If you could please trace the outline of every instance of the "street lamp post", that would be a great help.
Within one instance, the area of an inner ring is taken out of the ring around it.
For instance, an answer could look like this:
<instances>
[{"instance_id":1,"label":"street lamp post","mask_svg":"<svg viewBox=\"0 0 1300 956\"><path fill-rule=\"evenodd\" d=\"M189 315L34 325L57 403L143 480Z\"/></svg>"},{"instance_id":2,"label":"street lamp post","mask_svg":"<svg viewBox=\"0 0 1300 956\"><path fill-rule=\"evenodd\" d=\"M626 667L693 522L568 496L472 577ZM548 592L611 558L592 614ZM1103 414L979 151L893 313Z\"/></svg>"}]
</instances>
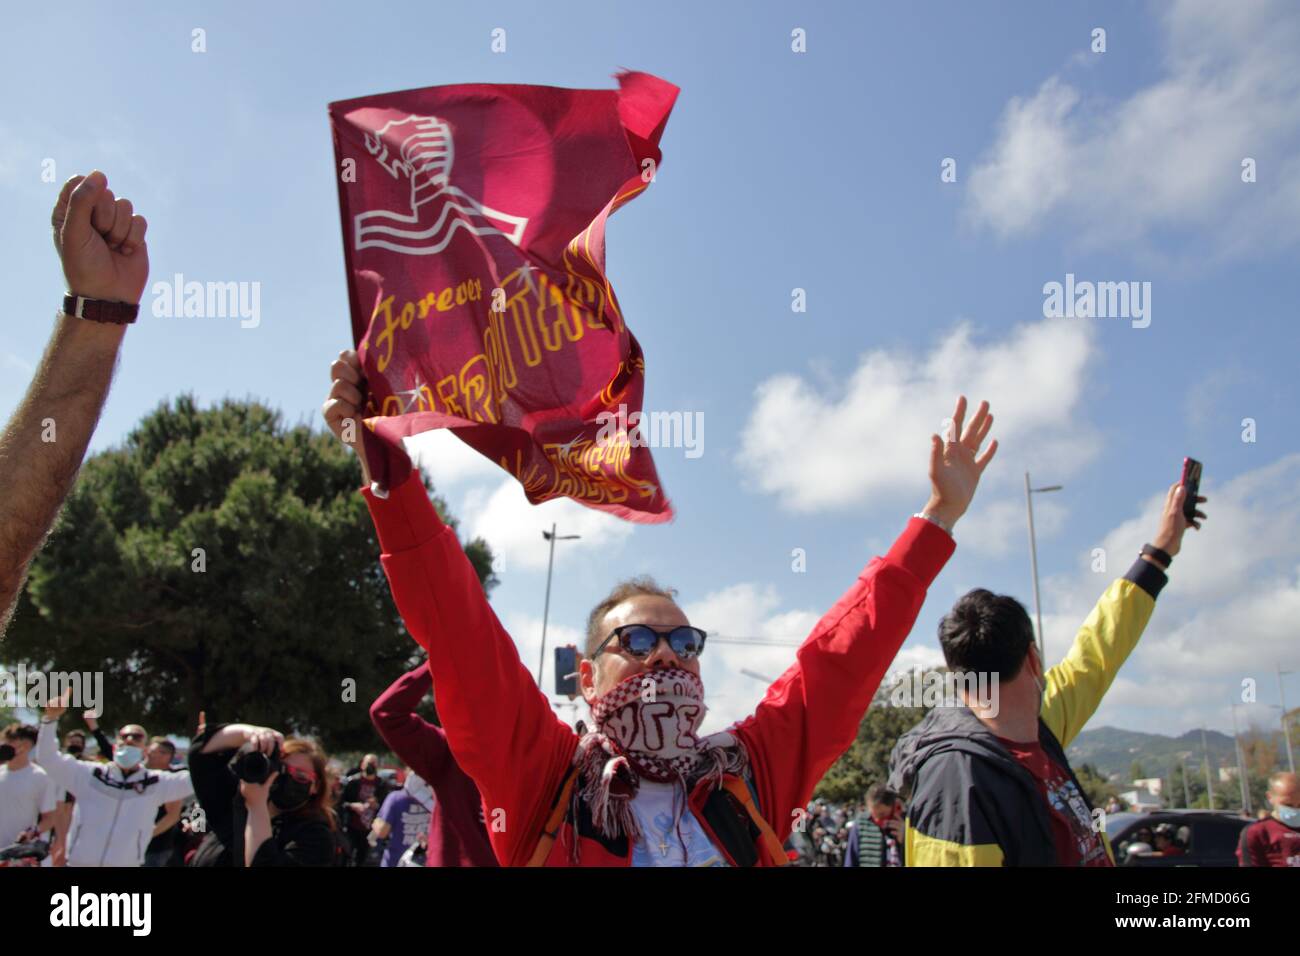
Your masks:
<instances>
[{"instance_id":1,"label":"street lamp post","mask_svg":"<svg viewBox=\"0 0 1300 956\"><path fill-rule=\"evenodd\" d=\"M1207 790L1208 809L1214 810L1214 793L1212 784L1210 764L1206 739L1205 729L1201 727L1201 732Z\"/></svg>"},{"instance_id":2,"label":"street lamp post","mask_svg":"<svg viewBox=\"0 0 1300 956\"><path fill-rule=\"evenodd\" d=\"M1278 678L1282 725L1287 752L1290 771L1295 774L1295 765L1289 729L1282 677L1293 672L1281 670L1280 665L1276 665Z\"/></svg>"},{"instance_id":3,"label":"street lamp post","mask_svg":"<svg viewBox=\"0 0 1300 956\"><path fill-rule=\"evenodd\" d=\"M1184 793L1184 808L1191 809L1190 790L1187 775L1186 762L1186 758L1191 755L1191 752L1179 752L1181 771Z\"/></svg>"},{"instance_id":4,"label":"street lamp post","mask_svg":"<svg viewBox=\"0 0 1300 956\"><path fill-rule=\"evenodd\" d=\"M545 693L543 682L543 677L546 649L546 637L549 613L549 602L551 589L555 544L555 540L574 540L581 537L577 535L557 536L556 531L556 526L553 522L552 529L548 532L543 529L542 534L545 539L550 542L550 552L548 560L548 570L544 610L539 667L537 678L538 687Z\"/></svg>"},{"instance_id":5,"label":"street lamp post","mask_svg":"<svg viewBox=\"0 0 1300 956\"><path fill-rule=\"evenodd\" d=\"M1045 493L1061 490L1063 486L1055 485L1038 488L1031 487L1030 474L1027 470L1025 476L1025 488L1031 556L1031 563L1035 610L1037 624L1039 653L1040 659L1045 660L1045 651L1043 631L1041 616L1041 609L1036 551L1036 541L1032 503L1032 495L1036 493Z\"/></svg>"},{"instance_id":6,"label":"street lamp post","mask_svg":"<svg viewBox=\"0 0 1300 956\"><path fill-rule=\"evenodd\" d=\"M1252 812L1248 781L1244 757L1244 752L1240 742L1236 712L1237 705L1234 701L1230 703L1234 730L1234 741L1237 760L1239 777L1241 784L1241 791L1243 812L1249 816Z\"/></svg>"}]
</instances>

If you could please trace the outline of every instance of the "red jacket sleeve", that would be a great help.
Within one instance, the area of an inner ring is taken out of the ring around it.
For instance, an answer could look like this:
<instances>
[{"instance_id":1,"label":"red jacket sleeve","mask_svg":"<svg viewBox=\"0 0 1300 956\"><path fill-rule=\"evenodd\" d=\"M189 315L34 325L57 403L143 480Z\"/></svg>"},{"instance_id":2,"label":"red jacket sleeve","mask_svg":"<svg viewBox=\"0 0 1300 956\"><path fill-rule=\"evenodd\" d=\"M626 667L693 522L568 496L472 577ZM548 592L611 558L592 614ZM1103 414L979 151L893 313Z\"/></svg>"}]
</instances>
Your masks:
<instances>
[{"instance_id":1,"label":"red jacket sleeve","mask_svg":"<svg viewBox=\"0 0 1300 956\"><path fill-rule=\"evenodd\" d=\"M502 865L522 865L532 852L551 803L572 760L578 736L558 718L520 659L515 645L492 611L481 585L453 532L438 518L417 471L383 500L364 490L383 553L381 558L396 604L410 633L429 654L428 666L436 686L439 715L454 758L477 785L483 798L486 823L493 849Z\"/></svg>"},{"instance_id":2,"label":"red jacket sleeve","mask_svg":"<svg viewBox=\"0 0 1300 956\"><path fill-rule=\"evenodd\" d=\"M432 676L426 664L422 664L399 678L373 702L370 708L370 718L380 736L399 759L433 786L447 767L450 754L443 730L415 714L416 707L433 686Z\"/></svg>"},{"instance_id":3,"label":"red jacket sleeve","mask_svg":"<svg viewBox=\"0 0 1300 956\"><path fill-rule=\"evenodd\" d=\"M822 775L855 740L859 724L888 668L912 628L930 584L955 550L953 539L931 522L914 517L884 558L873 559L847 593L823 617L798 650L795 663L770 687L754 714L735 727L751 755L760 808L780 839L788 837L796 810L805 806Z\"/></svg>"}]
</instances>

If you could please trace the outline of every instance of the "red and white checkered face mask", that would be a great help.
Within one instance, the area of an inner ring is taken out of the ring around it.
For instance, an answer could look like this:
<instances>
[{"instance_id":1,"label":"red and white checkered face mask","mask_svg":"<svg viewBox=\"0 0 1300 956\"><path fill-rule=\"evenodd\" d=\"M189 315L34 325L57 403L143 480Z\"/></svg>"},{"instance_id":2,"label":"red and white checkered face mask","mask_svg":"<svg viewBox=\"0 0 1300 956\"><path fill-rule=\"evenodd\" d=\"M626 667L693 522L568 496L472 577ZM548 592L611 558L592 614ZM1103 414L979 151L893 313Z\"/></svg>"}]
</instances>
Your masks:
<instances>
[{"instance_id":1,"label":"red and white checkered face mask","mask_svg":"<svg viewBox=\"0 0 1300 956\"><path fill-rule=\"evenodd\" d=\"M726 730L701 738L698 732L707 710L703 702L703 684L697 676L677 667L639 673L625 679L591 704L596 728L580 740L573 759L579 768L582 785L574 790L575 811L578 800L586 803L596 826L609 838L626 833L634 842L640 839L639 825L631 807L643 778L661 782L676 781L682 788L679 799L674 799L675 827L686 807L689 788L702 783L713 788L720 786L725 773L743 777L749 764L745 748L736 736ZM580 841L573 841L573 859L578 859Z\"/></svg>"},{"instance_id":2,"label":"red and white checkered face mask","mask_svg":"<svg viewBox=\"0 0 1300 956\"><path fill-rule=\"evenodd\" d=\"M626 755L640 775L659 780L686 777L699 758L704 742L696 735L707 711L702 683L698 676L679 668L663 668L636 674L626 678L593 703L592 713L598 732L606 737L616 752Z\"/></svg>"}]
</instances>

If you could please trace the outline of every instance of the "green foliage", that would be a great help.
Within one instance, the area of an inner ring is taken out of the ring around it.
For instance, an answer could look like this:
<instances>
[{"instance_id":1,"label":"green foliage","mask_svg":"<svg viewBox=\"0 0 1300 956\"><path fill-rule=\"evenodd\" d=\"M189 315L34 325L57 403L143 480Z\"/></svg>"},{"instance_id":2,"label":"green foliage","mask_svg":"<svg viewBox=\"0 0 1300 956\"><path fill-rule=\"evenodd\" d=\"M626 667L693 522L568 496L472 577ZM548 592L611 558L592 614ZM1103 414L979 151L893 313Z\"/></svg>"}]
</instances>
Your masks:
<instances>
[{"instance_id":1,"label":"green foliage","mask_svg":"<svg viewBox=\"0 0 1300 956\"><path fill-rule=\"evenodd\" d=\"M826 773L814 791L814 798L839 803L863 801L868 787L888 780L890 754L899 737L920 722L927 711L925 707L896 707L888 705L890 688L882 686L877 692L870 707L862 719L854 742Z\"/></svg>"},{"instance_id":2,"label":"green foliage","mask_svg":"<svg viewBox=\"0 0 1300 956\"><path fill-rule=\"evenodd\" d=\"M1112 796L1118 798L1118 788L1113 785L1093 765L1086 763L1073 768L1080 784L1083 788L1088 799L1093 807L1105 807Z\"/></svg>"},{"instance_id":3,"label":"green foliage","mask_svg":"<svg viewBox=\"0 0 1300 956\"><path fill-rule=\"evenodd\" d=\"M229 400L204 410L184 395L147 416L120 447L88 459L52 535L32 567L28 587L5 643L4 658L50 669L105 671L105 724L139 721L151 732L189 733L203 710L209 722L246 721L317 736L326 747L370 748L377 742L366 711L377 694L422 656L400 621L378 558L379 546L359 487L361 473L353 455L327 433L283 425L279 413L258 403ZM475 539L465 549L487 589L496 583L487 543ZM355 701L344 701L344 681L355 680ZM447 518L445 503L435 499L440 514Z\"/></svg>"}]
</instances>

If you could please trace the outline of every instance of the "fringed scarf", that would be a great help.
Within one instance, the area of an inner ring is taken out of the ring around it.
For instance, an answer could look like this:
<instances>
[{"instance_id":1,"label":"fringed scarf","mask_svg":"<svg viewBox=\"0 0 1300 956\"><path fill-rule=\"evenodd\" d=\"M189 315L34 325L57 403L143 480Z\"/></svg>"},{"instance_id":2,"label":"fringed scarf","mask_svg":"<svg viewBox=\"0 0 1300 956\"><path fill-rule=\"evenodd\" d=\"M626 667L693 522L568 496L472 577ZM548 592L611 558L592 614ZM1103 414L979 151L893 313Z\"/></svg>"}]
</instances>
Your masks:
<instances>
[{"instance_id":1,"label":"fringed scarf","mask_svg":"<svg viewBox=\"0 0 1300 956\"><path fill-rule=\"evenodd\" d=\"M728 731L701 738L695 735L706 714L702 683L696 675L678 668L667 668L631 675L591 704L596 729L581 737L574 758L582 784L573 791L575 820L579 798L587 803L596 827L611 840L624 833L635 845L642 835L631 805L642 779L679 784L684 795L679 808L674 798L674 827L680 840L680 820L686 809L688 795L701 780L707 780L711 788L719 787L725 774L744 776L749 761L742 742ZM578 860L578 841L575 834L572 859Z\"/></svg>"}]
</instances>

